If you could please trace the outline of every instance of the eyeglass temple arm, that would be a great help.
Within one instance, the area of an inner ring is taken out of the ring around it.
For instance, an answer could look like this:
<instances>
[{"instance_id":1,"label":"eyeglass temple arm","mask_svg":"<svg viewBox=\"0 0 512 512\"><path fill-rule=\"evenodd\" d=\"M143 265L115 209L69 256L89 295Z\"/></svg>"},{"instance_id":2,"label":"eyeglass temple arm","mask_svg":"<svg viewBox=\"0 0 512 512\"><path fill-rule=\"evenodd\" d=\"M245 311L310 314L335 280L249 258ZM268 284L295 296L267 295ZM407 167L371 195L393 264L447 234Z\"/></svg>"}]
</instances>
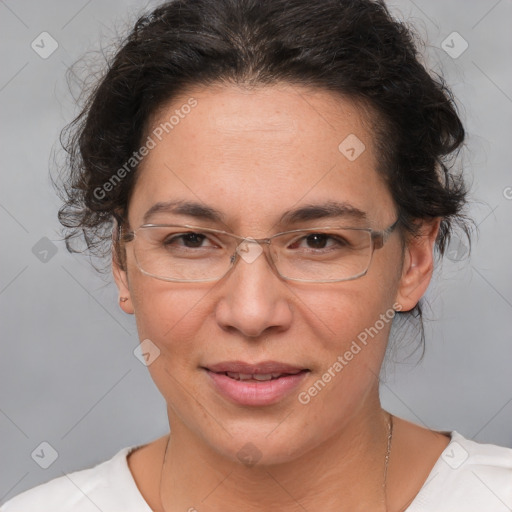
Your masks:
<instances>
[{"instance_id":1,"label":"eyeglass temple arm","mask_svg":"<svg viewBox=\"0 0 512 512\"><path fill-rule=\"evenodd\" d=\"M372 236L374 245L374 249L379 249L383 246L400 221L399 217L391 226L382 231L376 232L372 232Z\"/></svg>"},{"instance_id":2,"label":"eyeglass temple arm","mask_svg":"<svg viewBox=\"0 0 512 512\"><path fill-rule=\"evenodd\" d=\"M114 213L114 221L112 231L112 236L113 242L129 242L133 240L135 235L133 231L128 232L124 232L123 229L124 220L123 217L116 213Z\"/></svg>"}]
</instances>

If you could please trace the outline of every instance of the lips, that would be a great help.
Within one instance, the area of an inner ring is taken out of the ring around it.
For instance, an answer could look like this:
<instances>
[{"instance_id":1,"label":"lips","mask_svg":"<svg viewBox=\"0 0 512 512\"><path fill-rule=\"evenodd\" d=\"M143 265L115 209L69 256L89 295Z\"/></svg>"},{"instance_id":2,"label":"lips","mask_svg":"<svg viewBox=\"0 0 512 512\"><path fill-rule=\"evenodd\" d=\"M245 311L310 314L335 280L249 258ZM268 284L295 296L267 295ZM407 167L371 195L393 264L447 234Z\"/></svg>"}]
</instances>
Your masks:
<instances>
[{"instance_id":1,"label":"lips","mask_svg":"<svg viewBox=\"0 0 512 512\"><path fill-rule=\"evenodd\" d=\"M214 391L233 403L244 406L268 406L280 402L297 390L308 374L309 370L273 362L269 363L253 365L239 362L235 363L225 363L211 366L216 369L230 367L243 367L255 373L243 373L227 371L213 371L208 368L203 368ZM282 370L277 372L261 373L264 368L272 368Z\"/></svg>"},{"instance_id":2,"label":"lips","mask_svg":"<svg viewBox=\"0 0 512 512\"><path fill-rule=\"evenodd\" d=\"M276 361L264 361L252 364L242 361L226 361L201 367L205 371L214 390L234 404L246 406L266 406L275 404L291 394L301 383L311 370L306 368Z\"/></svg>"}]
</instances>

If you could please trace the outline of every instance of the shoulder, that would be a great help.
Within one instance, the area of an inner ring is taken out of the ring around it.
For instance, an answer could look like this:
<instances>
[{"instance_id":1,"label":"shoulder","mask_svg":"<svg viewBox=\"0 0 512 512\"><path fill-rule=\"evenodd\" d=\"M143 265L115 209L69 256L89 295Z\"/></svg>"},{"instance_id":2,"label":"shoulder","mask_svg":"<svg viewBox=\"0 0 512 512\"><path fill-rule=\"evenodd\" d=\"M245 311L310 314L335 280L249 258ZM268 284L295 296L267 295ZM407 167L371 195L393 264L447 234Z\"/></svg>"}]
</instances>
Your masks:
<instances>
[{"instance_id":1,"label":"shoulder","mask_svg":"<svg viewBox=\"0 0 512 512\"><path fill-rule=\"evenodd\" d=\"M130 452L138 447L124 447L110 459L90 468L69 473L21 493L0 507L0 512L66 512L97 512L101 510L105 512L112 511L150 511L139 492L128 467L127 457Z\"/></svg>"},{"instance_id":2,"label":"shoulder","mask_svg":"<svg viewBox=\"0 0 512 512\"><path fill-rule=\"evenodd\" d=\"M451 440L439 458L422 488L406 512L424 512L434 510L438 512L451 511L480 512L484 510L488 512L510 511L512 507L512 449L491 444L479 443L466 438L454 430L451 434Z\"/></svg>"}]
</instances>

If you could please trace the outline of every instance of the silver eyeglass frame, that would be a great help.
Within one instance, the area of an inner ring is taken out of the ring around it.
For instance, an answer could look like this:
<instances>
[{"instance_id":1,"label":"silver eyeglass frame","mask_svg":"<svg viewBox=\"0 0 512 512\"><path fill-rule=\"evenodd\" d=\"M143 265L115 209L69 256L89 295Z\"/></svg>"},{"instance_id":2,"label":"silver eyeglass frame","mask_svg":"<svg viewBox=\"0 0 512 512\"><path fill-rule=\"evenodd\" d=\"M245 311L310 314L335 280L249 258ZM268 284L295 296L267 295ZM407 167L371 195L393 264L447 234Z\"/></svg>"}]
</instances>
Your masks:
<instances>
[{"instance_id":1,"label":"silver eyeglass frame","mask_svg":"<svg viewBox=\"0 0 512 512\"><path fill-rule=\"evenodd\" d=\"M212 228L207 228L195 225L181 224L143 224L136 229L125 233L122 232L122 226L119 222L119 229L118 233L119 239L126 243L135 240L137 232L141 229L169 227L181 227L207 233L220 234L233 238L240 241L230 259L230 265L226 271L222 276L208 279L194 279L196 280L169 278L156 275L148 272L141 267L135 254L136 267L145 275L167 282L181 282L185 283L214 282L223 279L235 266L240 257L238 250L243 243L256 243L262 246L266 259L275 274L284 280L309 283L334 283L354 280L366 275L371 265L374 251L382 248L398 224L400 219L398 219L386 229L377 231L370 228L361 228L338 226L327 226L290 230L278 233L270 237L255 239L250 237L246 237L225 231ZM352 277L333 280L312 280L295 278L291 278L280 273L275 264L274 260L268 250L270 246L272 239L283 235L304 232L318 232L327 229L339 229L359 231L364 231L369 233L372 246L367 268L362 272Z\"/></svg>"}]
</instances>

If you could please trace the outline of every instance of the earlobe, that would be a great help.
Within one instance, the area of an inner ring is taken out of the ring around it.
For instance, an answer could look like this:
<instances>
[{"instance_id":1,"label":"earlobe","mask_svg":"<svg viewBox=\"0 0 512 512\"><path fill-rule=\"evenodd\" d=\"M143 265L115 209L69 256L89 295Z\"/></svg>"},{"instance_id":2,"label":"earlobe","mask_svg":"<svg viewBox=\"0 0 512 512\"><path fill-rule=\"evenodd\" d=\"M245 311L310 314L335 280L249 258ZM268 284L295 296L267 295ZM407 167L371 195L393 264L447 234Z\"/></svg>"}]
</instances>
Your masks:
<instances>
[{"instance_id":1,"label":"earlobe","mask_svg":"<svg viewBox=\"0 0 512 512\"><path fill-rule=\"evenodd\" d=\"M130 314L134 313L133 303L132 305L131 297L126 270L121 269L117 260L113 254L112 261L112 270L114 279L118 288L119 294L119 303L121 308L125 313Z\"/></svg>"},{"instance_id":2,"label":"earlobe","mask_svg":"<svg viewBox=\"0 0 512 512\"><path fill-rule=\"evenodd\" d=\"M421 226L419 232L416 236L411 237L406 246L402 274L400 281L396 300L402 307L402 311L409 311L414 308L426 291L433 275L434 247L439 229L441 219L438 218L431 221L424 221Z\"/></svg>"}]
</instances>

